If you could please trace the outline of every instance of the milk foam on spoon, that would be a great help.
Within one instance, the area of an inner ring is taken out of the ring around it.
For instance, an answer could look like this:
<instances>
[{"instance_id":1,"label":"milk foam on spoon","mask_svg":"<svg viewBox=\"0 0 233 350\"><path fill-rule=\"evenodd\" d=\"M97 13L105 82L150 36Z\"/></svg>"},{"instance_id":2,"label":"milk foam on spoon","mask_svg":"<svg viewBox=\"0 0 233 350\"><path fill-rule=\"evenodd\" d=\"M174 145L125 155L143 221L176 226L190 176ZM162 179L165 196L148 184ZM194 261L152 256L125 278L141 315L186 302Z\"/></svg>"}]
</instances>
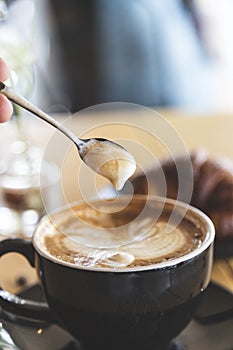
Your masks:
<instances>
[{"instance_id":1,"label":"milk foam on spoon","mask_svg":"<svg viewBox=\"0 0 233 350\"><path fill-rule=\"evenodd\" d=\"M134 157L124 148L114 143L107 140L103 141L102 139L93 139L93 144L90 148L90 142L87 151L83 150L83 161L91 168L97 173L107 178L112 183L113 187L117 190L121 190L126 182L134 173L136 169L136 163Z\"/></svg>"}]
</instances>

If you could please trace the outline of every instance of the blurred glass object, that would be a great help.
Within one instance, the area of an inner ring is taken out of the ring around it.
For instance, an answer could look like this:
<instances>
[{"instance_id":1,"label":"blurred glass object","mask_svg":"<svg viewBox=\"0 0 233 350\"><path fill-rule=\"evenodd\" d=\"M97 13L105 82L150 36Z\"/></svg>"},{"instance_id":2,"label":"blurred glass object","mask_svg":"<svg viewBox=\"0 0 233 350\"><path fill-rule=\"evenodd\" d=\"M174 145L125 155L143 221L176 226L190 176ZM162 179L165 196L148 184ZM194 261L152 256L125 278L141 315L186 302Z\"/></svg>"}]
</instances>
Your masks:
<instances>
[{"instance_id":1,"label":"blurred glass object","mask_svg":"<svg viewBox=\"0 0 233 350\"><path fill-rule=\"evenodd\" d=\"M5 156L1 158L0 167L0 235L5 236L31 237L38 220L45 214L44 201L45 199L48 206L53 197L52 189L55 184L56 185L59 179L58 168L52 163L43 163L43 167L41 167L43 149L36 145L29 144L22 141L16 141L10 145L9 150L5 152Z\"/></svg>"},{"instance_id":2,"label":"blurred glass object","mask_svg":"<svg viewBox=\"0 0 233 350\"><path fill-rule=\"evenodd\" d=\"M35 5L33 0L20 0L13 2L7 7L7 3L1 0L0 5L0 12L1 16L0 27L0 55L7 63L11 71L10 79L7 82L8 85L13 85L23 94L31 95L33 87L33 73L32 75L33 66L36 62L35 50L34 46L35 34L33 27L33 22L35 10Z\"/></svg>"}]
</instances>

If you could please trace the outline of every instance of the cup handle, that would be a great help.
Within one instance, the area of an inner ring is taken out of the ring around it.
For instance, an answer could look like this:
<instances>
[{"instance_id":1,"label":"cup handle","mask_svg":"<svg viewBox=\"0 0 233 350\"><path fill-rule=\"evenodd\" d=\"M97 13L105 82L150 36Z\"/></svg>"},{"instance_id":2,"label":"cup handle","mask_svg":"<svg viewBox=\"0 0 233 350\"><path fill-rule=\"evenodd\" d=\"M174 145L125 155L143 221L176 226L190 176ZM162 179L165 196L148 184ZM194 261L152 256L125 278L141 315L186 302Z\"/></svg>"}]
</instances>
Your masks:
<instances>
[{"instance_id":1,"label":"cup handle","mask_svg":"<svg viewBox=\"0 0 233 350\"><path fill-rule=\"evenodd\" d=\"M57 322L50 309L47 303L43 302L38 302L24 299L8 292L0 288L0 305L3 310L20 317L33 319L33 320L57 323ZM31 242L27 240L21 239L7 239L0 242L0 257L7 253L12 252L16 252L21 254L26 257L32 267L35 267L34 262L35 251L33 246Z\"/></svg>"}]
</instances>

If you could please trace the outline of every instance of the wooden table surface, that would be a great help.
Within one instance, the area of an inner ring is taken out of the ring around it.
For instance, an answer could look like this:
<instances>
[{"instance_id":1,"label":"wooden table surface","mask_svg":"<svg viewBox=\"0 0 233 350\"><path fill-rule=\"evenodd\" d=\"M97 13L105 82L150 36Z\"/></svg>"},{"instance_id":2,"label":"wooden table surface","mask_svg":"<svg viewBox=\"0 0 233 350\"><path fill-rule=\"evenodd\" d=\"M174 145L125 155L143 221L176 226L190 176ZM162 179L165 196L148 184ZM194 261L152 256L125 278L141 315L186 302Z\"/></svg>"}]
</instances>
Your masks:
<instances>
[{"instance_id":1,"label":"wooden table surface","mask_svg":"<svg viewBox=\"0 0 233 350\"><path fill-rule=\"evenodd\" d=\"M87 112L80 112L70 118L58 117L62 121L80 137L88 137L95 136L114 139L127 147L134 155L141 167L148 167L156 160L163 156L200 148L205 148L211 154L233 158L233 143L232 139L233 123L233 115L191 115L184 112L169 110L159 110L159 114L153 110L144 108L115 111L107 110L103 112L98 109ZM93 175L93 172L85 167L80 160L75 149L64 136L42 122L31 116L27 122L27 128L29 136L36 130L32 139L45 147L45 158L56 162L61 169L61 179L62 195L61 204L78 200L83 196L92 196L94 192L106 185L105 181ZM30 268L23 258L16 254L9 254L0 259L0 285L12 292L18 292L21 288L16 281L21 275L27 279L27 285L35 284L36 278L34 270ZM221 261L214 264L212 278L227 287L233 292L233 276L228 265L233 266L232 261ZM2 139L7 138L7 142L10 142L9 126L1 126L0 133ZM77 182L77 173L79 177Z\"/></svg>"}]
</instances>

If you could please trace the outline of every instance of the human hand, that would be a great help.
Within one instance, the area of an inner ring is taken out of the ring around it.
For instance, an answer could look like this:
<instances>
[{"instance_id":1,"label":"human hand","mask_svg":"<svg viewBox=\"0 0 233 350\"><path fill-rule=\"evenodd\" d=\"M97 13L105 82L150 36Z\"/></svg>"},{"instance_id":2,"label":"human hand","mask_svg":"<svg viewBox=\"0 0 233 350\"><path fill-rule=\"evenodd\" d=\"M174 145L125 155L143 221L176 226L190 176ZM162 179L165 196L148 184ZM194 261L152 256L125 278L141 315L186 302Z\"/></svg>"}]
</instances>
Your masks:
<instances>
[{"instance_id":1,"label":"human hand","mask_svg":"<svg viewBox=\"0 0 233 350\"><path fill-rule=\"evenodd\" d=\"M12 115L13 111L13 109L12 105L9 101L4 95L0 94L0 123L4 122L9 120ZM8 79L10 73L9 69L7 65L1 57L0 60L0 81L4 81L7 79Z\"/></svg>"}]
</instances>

